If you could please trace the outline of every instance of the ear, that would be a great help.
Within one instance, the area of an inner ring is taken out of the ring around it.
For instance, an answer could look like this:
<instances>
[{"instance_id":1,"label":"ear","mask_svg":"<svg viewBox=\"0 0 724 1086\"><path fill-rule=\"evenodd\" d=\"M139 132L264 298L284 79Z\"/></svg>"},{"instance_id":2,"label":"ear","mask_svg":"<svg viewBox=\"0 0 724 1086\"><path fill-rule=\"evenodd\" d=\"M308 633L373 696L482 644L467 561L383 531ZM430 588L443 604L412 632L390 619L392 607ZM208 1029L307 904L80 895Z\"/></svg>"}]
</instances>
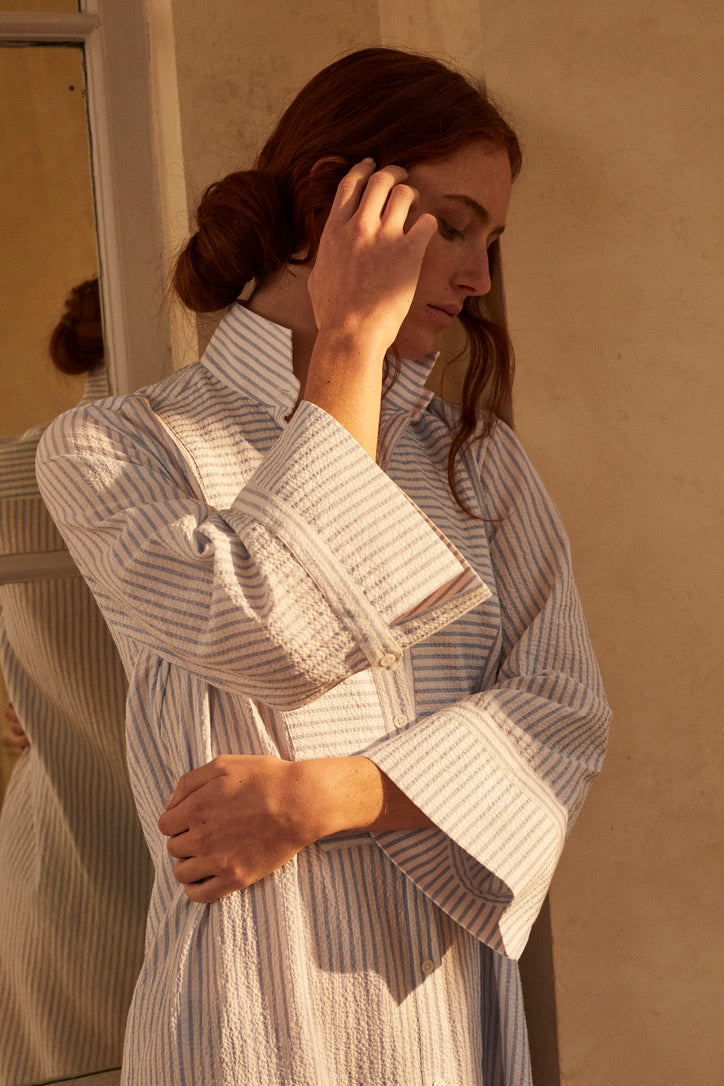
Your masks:
<instances>
[{"instance_id":1,"label":"ear","mask_svg":"<svg viewBox=\"0 0 724 1086\"><path fill-rule=\"evenodd\" d=\"M329 155L317 160L312 167L309 175L313 177L317 174L324 171L327 166L332 165L347 165L347 161L343 156Z\"/></svg>"}]
</instances>

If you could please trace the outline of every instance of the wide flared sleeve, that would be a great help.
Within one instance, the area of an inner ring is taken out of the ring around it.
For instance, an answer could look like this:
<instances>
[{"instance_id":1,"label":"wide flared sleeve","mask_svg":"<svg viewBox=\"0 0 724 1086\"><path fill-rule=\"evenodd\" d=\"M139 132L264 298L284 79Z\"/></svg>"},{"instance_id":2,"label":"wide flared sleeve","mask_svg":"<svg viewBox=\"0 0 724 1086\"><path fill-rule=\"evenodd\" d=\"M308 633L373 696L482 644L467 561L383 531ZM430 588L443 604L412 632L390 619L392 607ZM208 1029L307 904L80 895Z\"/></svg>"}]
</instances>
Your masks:
<instances>
[{"instance_id":1,"label":"wide flared sleeve","mask_svg":"<svg viewBox=\"0 0 724 1086\"><path fill-rule=\"evenodd\" d=\"M557 512L516 438L501 424L481 455L481 477L491 561L500 605L502 647L497 675L492 685L423 718L363 751L433 820L437 829L408 833L385 833L376 838L385 851L426 894L481 940L510 957L518 958L544 899L565 840L604 755L610 714L573 579L568 541Z\"/></svg>"},{"instance_id":2,"label":"wide flared sleeve","mask_svg":"<svg viewBox=\"0 0 724 1086\"><path fill-rule=\"evenodd\" d=\"M62 415L46 432L37 458L38 483L51 513L119 641L141 645L219 687L225 687L285 710L307 703L363 668L394 668L406 649L488 597L489 591L450 544L335 420L313 404L302 403L288 426L262 456L242 439L220 442L224 455L215 468L230 483L228 508L215 508L207 499L192 457L145 395L137 395L80 408ZM200 444L214 448L213 420L199 424Z\"/></svg>"}]
</instances>

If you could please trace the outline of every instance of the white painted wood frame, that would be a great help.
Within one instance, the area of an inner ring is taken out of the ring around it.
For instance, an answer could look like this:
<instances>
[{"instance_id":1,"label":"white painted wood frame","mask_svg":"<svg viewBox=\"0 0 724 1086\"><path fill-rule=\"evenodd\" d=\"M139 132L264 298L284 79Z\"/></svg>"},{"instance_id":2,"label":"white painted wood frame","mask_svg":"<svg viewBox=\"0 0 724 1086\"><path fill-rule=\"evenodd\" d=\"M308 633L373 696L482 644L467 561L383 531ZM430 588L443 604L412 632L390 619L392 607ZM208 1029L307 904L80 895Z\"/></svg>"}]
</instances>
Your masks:
<instances>
[{"instance_id":1,"label":"white painted wood frame","mask_svg":"<svg viewBox=\"0 0 724 1086\"><path fill-rule=\"evenodd\" d=\"M167 289L165 283L163 232L158 177L155 160L149 75L150 63L144 0L83 0L79 12L57 13L0 12L0 46L82 44L87 88L87 105L106 356L112 392L124 393L161 378L172 370ZM64 575L64 567L56 555L26 555L0 559L0 584Z\"/></svg>"}]
</instances>

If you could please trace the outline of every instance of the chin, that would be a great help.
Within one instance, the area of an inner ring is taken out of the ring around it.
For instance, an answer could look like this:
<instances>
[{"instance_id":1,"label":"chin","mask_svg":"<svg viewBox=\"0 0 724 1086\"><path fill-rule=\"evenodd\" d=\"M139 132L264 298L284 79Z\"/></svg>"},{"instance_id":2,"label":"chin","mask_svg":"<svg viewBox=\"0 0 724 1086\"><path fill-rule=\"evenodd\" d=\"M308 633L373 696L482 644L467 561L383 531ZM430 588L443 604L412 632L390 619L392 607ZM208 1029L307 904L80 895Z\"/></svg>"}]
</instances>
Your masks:
<instances>
[{"instance_id":1,"label":"chin","mask_svg":"<svg viewBox=\"0 0 724 1086\"><path fill-rule=\"evenodd\" d=\"M413 360L423 357L435 349L434 336L428 333L412 333L408 332L399 334L392 347L400 357Z\"/></svg>"}]
</instances>

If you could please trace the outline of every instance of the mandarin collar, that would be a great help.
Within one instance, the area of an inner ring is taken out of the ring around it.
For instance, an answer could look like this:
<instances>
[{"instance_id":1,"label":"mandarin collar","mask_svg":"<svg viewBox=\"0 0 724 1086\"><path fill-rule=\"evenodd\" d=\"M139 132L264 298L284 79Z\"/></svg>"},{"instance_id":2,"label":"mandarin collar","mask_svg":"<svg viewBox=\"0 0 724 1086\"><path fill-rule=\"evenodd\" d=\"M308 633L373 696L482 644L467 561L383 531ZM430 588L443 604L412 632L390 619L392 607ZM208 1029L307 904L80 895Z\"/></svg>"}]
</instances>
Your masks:
<instances>
[{"instance_id":1,"label":"mandarin collar","mask_svg":"<svg viewBox=\"0 0 724 1086\"><path fill-rule=\"evenodd\" d=\"M222 318L201 359L202 364L225 384L265 407L282 428L296 406L300 392L300 384L292 369L292 330L252 312L239 303L235 303ZM424 387L437 357L437 351L416 360L398 360L388 355L388 363L397 376L393 384L384 394L381 412L383 416L390 414L407 414L413 419L419 418L435 393Z\"/></svg>"},{"instance_id":2,"label":"mandarin collar","mask_svg":"<svg viewBox=\"0 0 724 1086\"><path fill-rule=\"evenodd\" d=\"M107 397L109 394L109 388L108 371L104 362L86 374L83 396L79 402L82 405Z\"/></svg>"}]
</instances>

